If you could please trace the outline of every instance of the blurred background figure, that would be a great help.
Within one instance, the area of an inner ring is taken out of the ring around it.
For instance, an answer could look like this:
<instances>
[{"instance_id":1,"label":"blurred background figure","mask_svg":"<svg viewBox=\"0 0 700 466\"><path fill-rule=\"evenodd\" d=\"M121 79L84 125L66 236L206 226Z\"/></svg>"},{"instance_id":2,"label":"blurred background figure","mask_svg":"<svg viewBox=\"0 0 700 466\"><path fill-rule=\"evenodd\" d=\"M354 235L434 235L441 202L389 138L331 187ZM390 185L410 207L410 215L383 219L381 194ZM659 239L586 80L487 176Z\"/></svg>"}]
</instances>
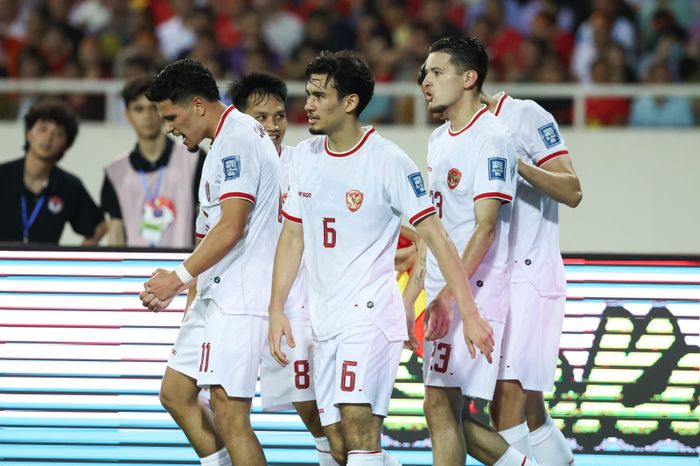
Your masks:
<instances>
[{"instance_id":1,"label":"blurred background figure","mask_svg":"<svg viewBox=\"0 0 700 466\"><path fill-rule=\"evenodd\" d=\"M84 237L83 246L97 245L107 228L102 214L86 190L79 178L59 168L57 164L73 144L78 133L78 119L74 112L61 102L45 101L31 107L24 118L25 126L25 154L22 158L0 165L0 197L3 201L4 219L0 226L0 242L40 243L57 245L66 223L70 223L74 231Z\"/></svg>"},{"instance_id":2,"label":"blurred background figure","mask_svg":"<svg viewBox=\"0 0 700 466\"><path fill-rule=\"evenodd\" d=\"M120 156L106 168L101 194L102 209L109 217L108 242L110 246L176 248L191 248L194 243L195 210L200 175L205 156L203 150L193 155L184 146L167 137L162 130L162 122L155 105L144 96L152 79L144 76L128 82L122 92L126 118L136 133L137 143L133 150Z\"/></svg>"},{"instance_id":3,"label":"blurred background figure","mask_svg":"<svg viewBox=\"0 0 700 466\"><path fill-rule=\"evenodd\" d=\"M651 94L633 99L631 107L631 113L629 121L630 126L659 127L688 127L694 125L694 121L691 103L686 97L653 95ZM669 85L672 81L671 69L664 63L653 63L648 70L645 81L649 85Z\"/></svg>"}]
</instances>

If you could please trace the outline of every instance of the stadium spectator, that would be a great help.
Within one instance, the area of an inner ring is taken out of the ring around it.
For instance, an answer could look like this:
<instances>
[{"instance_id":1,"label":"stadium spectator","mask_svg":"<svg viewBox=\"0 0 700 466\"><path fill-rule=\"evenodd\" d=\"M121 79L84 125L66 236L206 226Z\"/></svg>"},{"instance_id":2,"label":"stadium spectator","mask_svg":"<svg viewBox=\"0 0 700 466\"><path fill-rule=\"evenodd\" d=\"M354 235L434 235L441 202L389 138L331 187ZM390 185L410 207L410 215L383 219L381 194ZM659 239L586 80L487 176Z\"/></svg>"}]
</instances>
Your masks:
<instances>
[{"instance_id":1,"label":"stadium spectator","mask_svg":"<svg viewBox=\"0 0 700 466\"><path fill-rule=\"evenodd\" d=\"M66 222L70 223L74 231L84 237L82 245L96 245L107 229L104 218L83 185L79 178L59 168L57 164L74 142L78 132L78 118L64 103L47 101L32 106L25 117L25 154L22 158L0 165L0 197L3 201L4 211L4 220L0 226L0 241L11 242L58 244Z\"/></svg>"},{"instance_id":2,"label":"stadium spectator","mask_svg":"<svg viewBox=\"0 0 700 466\"><path fill-rule=\"evenodd\" d=\"M676 96L665 96L649 94L635 98L632 102L629 122L630 126L657 127L688 127L694 124L693 114L690 102L687 98ZM646 76L645 83L652 85L669 85L672 81L671 71L665 63L655 63L650 66Z\"/></svg>"}]
</instances>

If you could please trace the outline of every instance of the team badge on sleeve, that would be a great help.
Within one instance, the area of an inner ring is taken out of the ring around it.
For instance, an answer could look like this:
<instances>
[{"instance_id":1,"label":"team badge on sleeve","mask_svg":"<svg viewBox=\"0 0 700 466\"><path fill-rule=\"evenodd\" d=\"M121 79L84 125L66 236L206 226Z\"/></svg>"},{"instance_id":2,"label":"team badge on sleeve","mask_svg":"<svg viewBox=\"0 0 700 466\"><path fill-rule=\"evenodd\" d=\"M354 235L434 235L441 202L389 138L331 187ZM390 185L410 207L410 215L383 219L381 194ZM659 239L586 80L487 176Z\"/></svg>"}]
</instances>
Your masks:
<instances>
[{"instance_id":1,"label":"team badge on sleeve","mask_svg":"<svg viewBox=\"0 0 700 466\"><path fill-rule=\"evenodd\" d=\"M505 158L497 157L488 158L489 176L489 180L497 180L506 181L507 160Z\"/></svg>"},{"instance_id":2,"label":"team badge on sleeve","mask_svg":"<svg viewBox=\"0 0 700 466\"><path fill-rule=\"evenodd\" d=\"M416 197L420 197L427 194L422 176L420 172L417 172L412 174L408 175L408 179L416 195Z\"/></svg>"},{"instance_id":3,"label":"team badge on sleeve","mask_svg":"<svg viewBox=\"0 0 700 466\"><path fill-rule=\"evenodd\" d=\"M233 155L222 159L224 175L224 180L231 180L239 178L241 169L240 157L237 155Z\"/></svg>"},{"instance_id":4,"label":"team badge on sleeve","mask_svg":"<svg viewBox=\"0 0 700 466\"><path fill-rule=\"evenodd\" d=\"M456 169L457 168L453 168L448 171L447 178L447 183L450 190L454 190L460 183L462 174L461 174L460 170Z\"/></svg>"},{"instance_id":5,"label":"team badge on sleeve","mask_svg":"<svg viewBox=\"0 0 700 466\"><path fill-rule=\"evenodd\" d=\"M351 190L346 193L346 205L351 212L356 212L361 207L363 200L363 193L358 190Z\"/></svg>"},{"instance_id":6,"label":"team badge on sleeve","mask_svg":"<svg viewBox=\"0 0 700 466\"><path fill-rule=\"evenodd\" d=\"M550 123L539 128L538 127L538 131L547 149L560 143L561 141L559 134L553 123Z\"/></svg>"}]
</instances>

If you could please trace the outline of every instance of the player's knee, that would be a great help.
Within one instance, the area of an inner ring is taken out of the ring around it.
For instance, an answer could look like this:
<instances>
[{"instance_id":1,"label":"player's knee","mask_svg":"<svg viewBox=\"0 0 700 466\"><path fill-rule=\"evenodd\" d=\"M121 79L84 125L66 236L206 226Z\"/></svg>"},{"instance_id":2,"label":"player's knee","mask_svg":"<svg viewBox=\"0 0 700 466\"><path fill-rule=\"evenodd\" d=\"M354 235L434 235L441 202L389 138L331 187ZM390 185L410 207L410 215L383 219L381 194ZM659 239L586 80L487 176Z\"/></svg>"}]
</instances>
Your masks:
<instances>
[{"instance_id":1,"label":"player's knee","mask_svg":"<svg viewBox=\"0 0 700 466\"><path fill-rule=\"evenodd\" d=\"M165 381L161 386L159 394L159 400L162 406L170 413L181 410L186 403L186 399L183 395L181 391L177 390L173 385L165 383Z\"/></svg>"},{"instance_id":2,"label":"player's knee","mask_svg":"<svg viewBox=\"0 0 700 466\"><path fill-rule=\"evenodd\" d=\"M424 402L423 405L426 418L432 425L444 418L447 413L452 414L450 409L449 402L445 394L438 390L430 389L425 392Z\"/></svg>"}]
</instances>

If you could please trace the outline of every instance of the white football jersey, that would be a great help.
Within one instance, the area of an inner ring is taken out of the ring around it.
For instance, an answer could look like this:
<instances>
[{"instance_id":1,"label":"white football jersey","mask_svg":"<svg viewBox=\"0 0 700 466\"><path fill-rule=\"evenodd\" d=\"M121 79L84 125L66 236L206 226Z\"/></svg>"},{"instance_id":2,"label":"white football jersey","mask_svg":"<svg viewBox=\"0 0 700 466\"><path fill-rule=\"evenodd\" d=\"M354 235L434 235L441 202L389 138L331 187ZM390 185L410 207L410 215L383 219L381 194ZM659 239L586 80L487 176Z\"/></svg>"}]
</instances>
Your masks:
<instances>
[{"instance_id":1,"label":"white football jersey","mask_svg":"<svg viewBox=\"0 0 700 466\"><path fill-rule=\"evenodd\" d=\"M205 234L219 221L221 214L221 203L229 199L243 199L253 204L243 236L231 250L215 265L198 276L197 287L198 297L213 299L225 314L245 314L267 316L271 285L272 269L278 233L277 219L279 206L278 153L263 127L251 117L230 106L222 116L209 152L203 166L199 189L200 216L198 220L197 235Z\"/></svg>"},{"instance_id":2,"label":"white football jersey","mask_svg":"<svg viewBox=\"0 0 700 466\"><path fill-rule=\"evenodd\" d=\"M289 320L309 320L308 301L308 294L306 288L303 269L304 265L303 260L299 272L287 298L284 311ZM294 147L284 145L281 146L280 157L279 175L281 195L280 210L278 218L279 231L281 232L284 218L281 213L281 207L288 195L289 181L289 171L294 152Z\"/></svg>"},{"instance_id":3,"label":"white football jersey","mask_svg":"<svg viewBox=\"0 0 700 466\"><path fill-rule=\"evenodd\" d=\"M473 293L482 313L490 319L503 322L507 316L509 275L507 263L508 257L508 234L511 215L511 202L515 193L516 151L509 132L484 106L474 116L465 128L455 133L451 130L449 121L436 129L430 137L428 151L428 174L431 197L443 224L459 253L463 254L475 227L475 203L482 199L498 199L504 204L500 210L494 241L470 280ZM427 268L425 285L428 302L435 298L446 283L433 254L429 252L427 258Z\"/></svg>"},{"instance_id":4,"label":"white football jersey","mask_svg":"<svg viewBox=\"0 0 700 466\"><path fill-rule=\"evenodd\" d=\"M513 215L509 234L510 248L511 281L530 281L542 296L565 296L566 286L563 262L560 254L558 216L558 202L533 187L529 182L518 176L517 194L513 206ZM553 116L534 101L514 99L503 93L498 100L495 114L511 132L514 138L519 158L525 162L539 166L557 157L568 155L568 151L557 124Z\"/></svg>"},{"instance_id":5,"label":"white football jersey","mask_svg":"<svg viewBox=\"0 0 700 466\"><path fill-rule=\"evenodd\" d=\"M303 223L305 272L309 294L311 321L317 340L326 340L353 326L375 323L390 341L404 340L407 334L402 300L395 276L394 263L402 213L414 224L434 213L421 174L412 160L396 145L378 135L370 126L361 141L350 152L334 153L327 146L327 138L322 136L313 137L296 146L290 170L289 194L283 208L283 214L288 220Z\"/></svg>"}]
</instances>

